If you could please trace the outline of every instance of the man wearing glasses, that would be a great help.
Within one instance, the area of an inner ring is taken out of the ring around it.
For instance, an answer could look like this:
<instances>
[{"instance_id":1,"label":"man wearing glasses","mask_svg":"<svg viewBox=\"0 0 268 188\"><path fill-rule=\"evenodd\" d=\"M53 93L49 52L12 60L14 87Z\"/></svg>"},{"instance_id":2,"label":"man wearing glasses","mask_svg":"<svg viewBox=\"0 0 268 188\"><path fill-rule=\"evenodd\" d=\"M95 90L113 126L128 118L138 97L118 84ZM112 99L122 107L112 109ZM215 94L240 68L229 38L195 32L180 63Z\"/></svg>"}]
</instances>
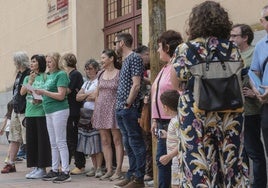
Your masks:
<instances>
[{"instance_id":1,"label":"man wearing glasses","mask_svg":"<svg viewBox=\"0 0 268 188\"><path fill-rule=\"evenodd\" d=\"M260 94L257 89L254 89L256 95L263 105L262 104L261 121L261 125L263 136L266 152L268 155L268 115L267 117L268 111L268 68L266 64L267 64L268 58L268 34L267 34L256 44L255 49L253 55L252 63L250 69L255 72L256 75L260 77L263 86L261 87L266 91L262 94ZM260 21L267 33L268 31L268 5L267 5L262 9L261 16L262 16L260 20Z\"/></svg>"},{"instance_id":2,"label":"man wearing glasses","mask_svg":"<svg viewBox=\"0 0 268 188\"><path fill-rule=\"evenodd\" d=\"M114 44L117 54L123 58L122 67L120 72L119 83L117 92L116 111L116 116L117 122L123 137L123 143L129 159L129 168L124 179L120 182L114 185L114 187L118 188L122 187L127 188L140 188L144 187L145 164L146 150L145 145L142 134L142 130L138 123L138 119L140 115L139 109L140 105L141 92L140 88L143 75L144 68L143 64L142 59L139 55L132 51L132 46L133 40L132 36L128 33L118 33L115 38Z\"/></svg>"},{"instance_id":3,"label":"man wearing glasses","mask_svg":"<svg viewBox=\"0 0 268 188\"><path fill-rule=\"evenodd\" d=\"M244 154L246 154L245 158L248 162L248 156L253 162L253 173L254 179L252 187L257 188L261 187L266 188L267 181L266 166L266 162L264 150L263 145L261 138L261 116L260 118L261 110L261 105L250 85L249 81L248 70L251 64L254 50L254 48L251 44L254 38L254 34L252 30L249 25L243 24L237 24L232 27L230 37L230 41L233 41L238 47L240 51L243 60L245 64L245 67L242 72L243 90L243 94L245 98L244 108L245 110L244 136L244 145L245 150Z\"/></svg>"}]
</instances>

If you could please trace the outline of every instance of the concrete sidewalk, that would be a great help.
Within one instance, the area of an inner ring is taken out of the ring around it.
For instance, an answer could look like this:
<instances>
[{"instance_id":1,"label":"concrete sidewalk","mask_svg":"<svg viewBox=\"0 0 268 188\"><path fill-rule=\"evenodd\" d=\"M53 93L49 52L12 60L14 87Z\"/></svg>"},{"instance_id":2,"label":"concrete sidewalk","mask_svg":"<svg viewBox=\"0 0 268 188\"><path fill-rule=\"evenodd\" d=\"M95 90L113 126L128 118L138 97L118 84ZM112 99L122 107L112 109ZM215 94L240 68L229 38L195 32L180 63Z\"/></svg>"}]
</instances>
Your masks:
<instances>
[{"instance_id":1,"label":"concrete sidewalk","mask_svg":"<svg viewBox=\"0 0 268 188\"><path fill-rule=\"evenodd\" d=\"M92 177L86 177L86 175L71 175L72 180L73 181L60 184L56 184L48 181L27 179L24 176L32 170L26 167L26 163L25 159L24 161L16 163L16 168L17 172L8 174L0 174L0 188L55 188L88 188L92 187L97 188L112 188L114 184L121 180L110 182L112 181L105 180L107 181L100 181L99 179ZM4 165L4 160L6 156L8 145L2 144L0 144L0 168L2 169L5 164ZM126 171L128 166L128 159L125 155L123 165L123 171ZM89 170L92 166L91 159L87 159L86 168L86 170ZM70 169L74 169L73 160L72 163L70 167Z\"/></svg>"}]
</instances>

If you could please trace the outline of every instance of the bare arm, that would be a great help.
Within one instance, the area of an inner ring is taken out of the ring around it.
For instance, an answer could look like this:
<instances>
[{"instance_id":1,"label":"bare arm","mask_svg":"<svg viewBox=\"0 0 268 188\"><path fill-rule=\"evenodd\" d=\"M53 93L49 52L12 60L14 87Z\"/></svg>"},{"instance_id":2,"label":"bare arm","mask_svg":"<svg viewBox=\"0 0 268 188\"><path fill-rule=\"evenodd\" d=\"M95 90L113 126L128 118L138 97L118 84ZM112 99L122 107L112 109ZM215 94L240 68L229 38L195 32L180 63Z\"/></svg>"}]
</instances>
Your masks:
<instances>
[{"instance_id":1,"label":"bare arm","mask_svg":"<svg viewBox=\"0 0 268 188\"><path fill-rule=\"evenodd\" d=\"M172 158L176 156L177 154L178 156L178 148L176 147L168 154L164 155L160 157L159 161L164 165L166 165L171 159L172 161Z\"/></svg>"},{"instance_id":2,"label":"bare arm","mask_svg":"<svg viewBox=\"0 0 268 188\"><path fill-rule=\"evenodd\" d=\"M0 131L0 135L3 135L4 132L7 124L7 120L8 120L6 116L4 120L2 123L2 125Z\"/></svg>"},{"instance_id":3,"label":"bare arm","mask_svg":"<svg viewBox=\"0 0 268 188\"><path fill-rule=\"evenodd\" d=\"M58 92L51 92L43 89L39 89L35 90L36 94L40 95L44 95L54 99L57 100L61 101L64 100L67 93L67 88L65 87L58 87Z\"/></svg>"},{"instance_id":4,"label":"bare arm","mask_svg":"<svg viewBox=\"0 0 268 188\"><path fill-rule=\"evenodd\" d=\"M176 91L177 90L179 89L179 82L177 77L176 72L174 67L171 68L170 78L172 85Z\"/></svg>"},{"instance_id":5,"label":"bare arm","mask_svg":"<svg viewBox=\"0 0 268 188\"><path fill-rule=\"evenodd\" d=\"M32 71L29 76L28 79L28 84L32 85L35 79L35 77L38 75L36 73ZM22 86L20 92L21 95L25 95L28 91L29 92L25 86Z\"/></svg>"},{"instance_id":6,"label":"bare arm","mask_svg":"<svg viewBox=\"0 0 268 188\"><path fill-rule=\"evenodd\" d=\"M86 99L88 95L89 94L85 94L85 91L82 87L77 94L76 97L76 101L80 102Z\"/></svg>"},{"instance_id":7,"label":"bare arm","mask_svg":"<svg viewBox=\"0 0 268 188\"><path fill-rule=\"evenodd\" d=\"M130 90L130 92L126 102L128 103L126 104L132 104L137 96L140 89L140 87L141 77L139 76L133 76L132 79L133 84Z\"/></svg>"}]
</instances>

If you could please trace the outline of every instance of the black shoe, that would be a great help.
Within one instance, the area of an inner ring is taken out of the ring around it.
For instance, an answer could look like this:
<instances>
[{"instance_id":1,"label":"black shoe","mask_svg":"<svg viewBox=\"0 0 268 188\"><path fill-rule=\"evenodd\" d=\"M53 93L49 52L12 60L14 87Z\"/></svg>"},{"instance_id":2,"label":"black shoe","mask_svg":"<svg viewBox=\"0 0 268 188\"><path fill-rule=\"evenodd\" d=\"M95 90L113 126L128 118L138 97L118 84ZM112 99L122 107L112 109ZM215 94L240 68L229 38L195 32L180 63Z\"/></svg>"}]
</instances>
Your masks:
<instances>
[{"instance_id":1,"label":"black shoe","mask_svg":"<svg viewBox=\"0 0 268 188\"><path fill-rule=\"evenodd\" d=\"M59 183L70 182L71 180L71 178L68 172L67 174L62 172L61 174L60 172L60 174L57 178L53 180L53 183Z\"/></svg>"},{"instance_id":2,"label":"black shoe","mask_svg":"<svg viewBox=\"0 0 268 188\"><path fill-rule=\"evenodd\" d=\"M51 181L56 179L59 175L59 173L57 172L52 171L54 170L50 170L48 174L47 172L47 174L43 176L42 180L47 181Z\"/></svg>"}]
</instances>

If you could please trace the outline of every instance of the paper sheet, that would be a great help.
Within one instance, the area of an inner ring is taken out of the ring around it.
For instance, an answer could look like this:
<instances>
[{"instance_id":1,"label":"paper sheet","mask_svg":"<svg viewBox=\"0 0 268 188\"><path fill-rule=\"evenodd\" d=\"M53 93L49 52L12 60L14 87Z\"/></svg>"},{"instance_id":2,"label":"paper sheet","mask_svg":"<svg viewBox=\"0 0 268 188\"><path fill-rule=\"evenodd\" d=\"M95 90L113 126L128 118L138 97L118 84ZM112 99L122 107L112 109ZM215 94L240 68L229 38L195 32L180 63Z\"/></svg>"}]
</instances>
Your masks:
<instances>
[{"instance_id":1,"label":"paper sheet","mask_svg":"<svg viewBox=\"0 0 268 188\"><path fill-rule=\"evenodd\" d=\"M35 90L34 86L33 88L32 85L28 84L25 86L25 87L32 92L32 95L34 99L39 100L43 100L42 96L35 93L34 89Z\"/></svg>"}]
</instances>

